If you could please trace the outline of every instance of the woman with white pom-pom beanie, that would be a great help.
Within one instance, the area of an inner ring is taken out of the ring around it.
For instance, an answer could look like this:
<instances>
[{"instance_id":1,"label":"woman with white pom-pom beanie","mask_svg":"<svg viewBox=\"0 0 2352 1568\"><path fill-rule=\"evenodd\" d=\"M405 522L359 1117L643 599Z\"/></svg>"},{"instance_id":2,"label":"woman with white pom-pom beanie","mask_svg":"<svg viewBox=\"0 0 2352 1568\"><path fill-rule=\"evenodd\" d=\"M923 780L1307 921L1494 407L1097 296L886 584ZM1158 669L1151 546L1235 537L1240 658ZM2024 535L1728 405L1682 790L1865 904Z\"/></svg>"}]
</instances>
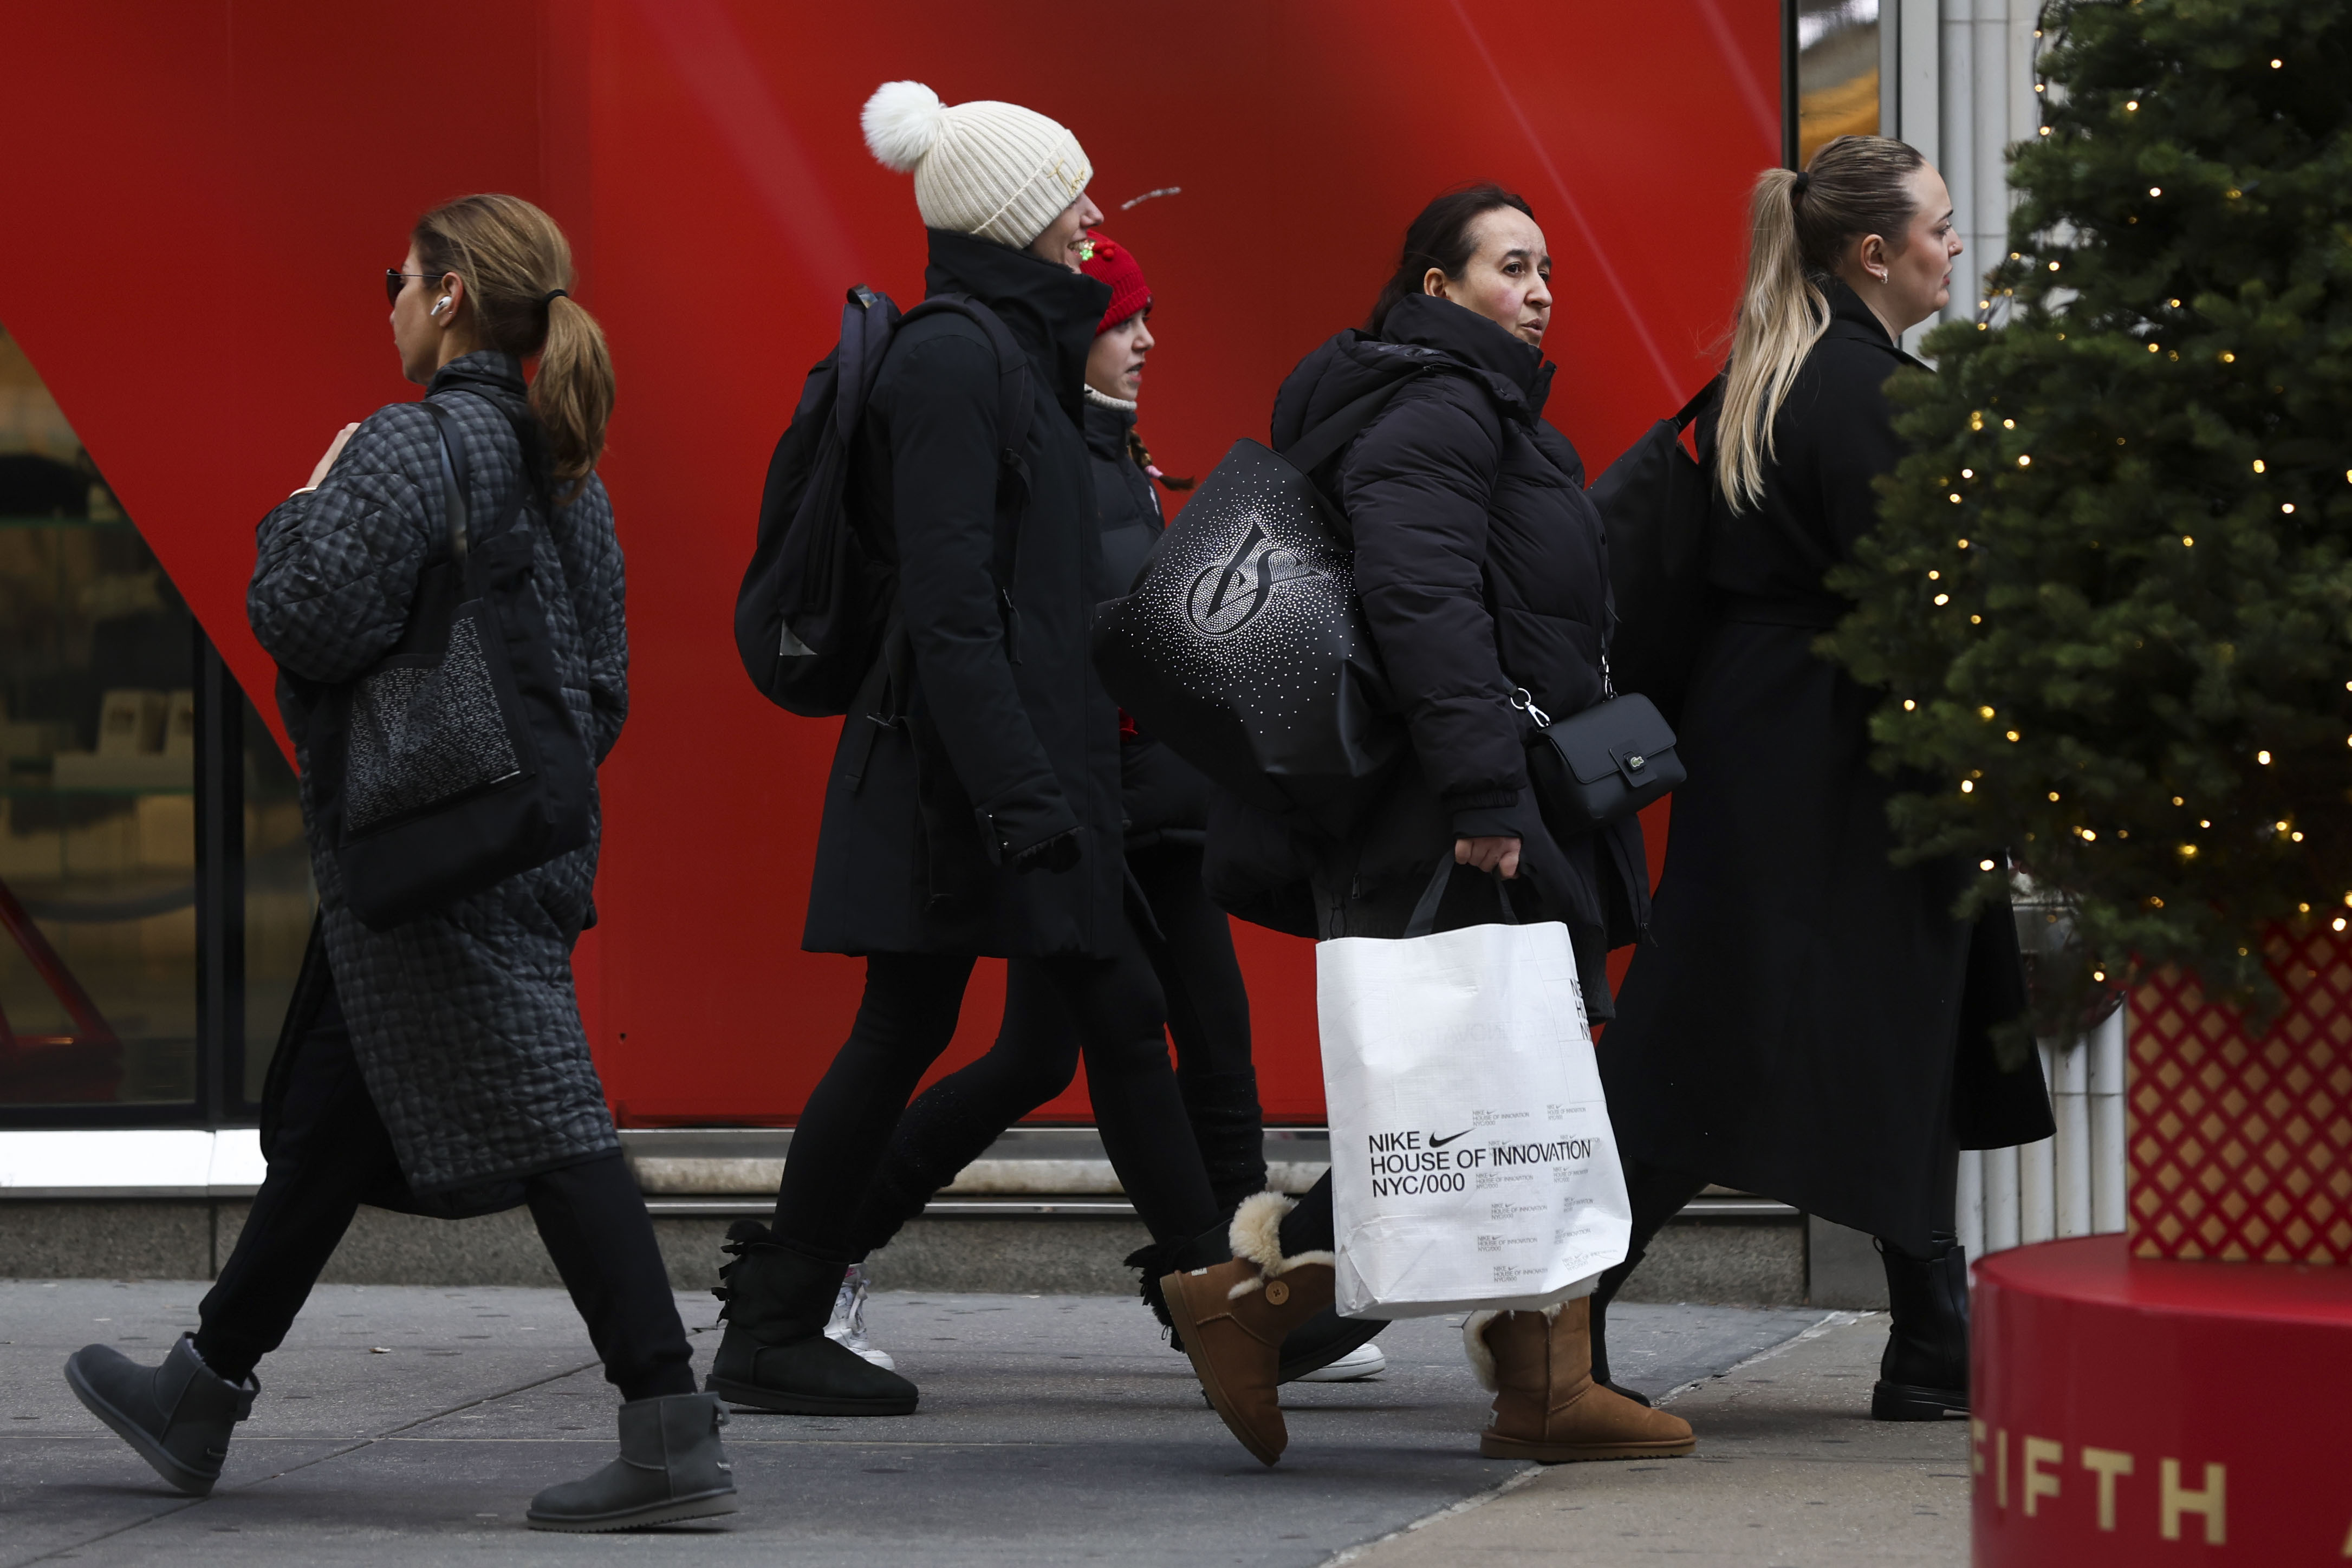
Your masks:
<instances>
[{"instance_id":1,"label":"woman with white pom-pom beanie","mask_svg":"<svg viewBox=\"0 0 2352 1568\"><path fill-rule=\"evenodd\" d=\"M895 568L896 616L907 634L850 705L826 793L803 947L866 957L866 989L851 1034L811 1096L790 1148L772 1228L741 1221L730 1233L724 1334L708 1387L742 1405L807 1415L911 1414L916 1386L824 1334L844 1272L866 1246L859 1213L899 1117L924 1073L949 1045L976 958L1004 956L1023 981L1052 989L1076 1027L1104 1145L1154 1240L1225 1259L1217 1208L1167 1055L1161 988L1126 915L1118 714L1091 669L1089 620L1105 589L1094 477L1082 430L1084 367L1111 288L1076 270L1087 227L1102 216L1085 194L1092 166L1069 131L1034 110L990 100L949 106L920 83L893 82L875 92L862 114L866 142L885 166L911 174L929 239L929 294L959 294L1000 319L1025 364L1032 413L1013 464L999 435L1004 368L982 325L960 312L926 313L893 336L850 448L850 503L862 542ZM1005 490L1012 539L1000 539L1000 486Z\"/></svg>"}]
</instances>

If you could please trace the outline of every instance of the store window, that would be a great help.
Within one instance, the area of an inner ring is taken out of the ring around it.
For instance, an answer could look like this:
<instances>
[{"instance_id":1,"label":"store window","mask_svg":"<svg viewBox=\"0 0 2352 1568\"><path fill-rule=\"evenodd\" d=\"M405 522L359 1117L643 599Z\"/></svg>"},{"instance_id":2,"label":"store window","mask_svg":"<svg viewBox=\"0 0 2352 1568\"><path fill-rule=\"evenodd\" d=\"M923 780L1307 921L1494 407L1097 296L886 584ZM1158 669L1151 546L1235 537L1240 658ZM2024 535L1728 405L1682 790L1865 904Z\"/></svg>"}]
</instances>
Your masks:
<instances>
[{"instance_id":1,"label":"store window","mask_svg":"<svg viewBox=\"0 0 2352 1568\"><path fill-rule=\"evenodd\" d=\"M1823 143L1837 136L1878 134L1881 128L1881 7L1879 0L1791 0L1795 56L1796 98L1794 167L1802 168Z\"/></svg>"},{"instance_id":2,"label":"store window","mask_svg":"<svg viewBox=\"0 0 2352 1568\"><path fill-rule=\"evenodd\" d=\"M0 329L0 1123L60 1124L249 1119L300 956L313 902L292 776L280 753L18 346Z\"/></svg>"}]
</instances>

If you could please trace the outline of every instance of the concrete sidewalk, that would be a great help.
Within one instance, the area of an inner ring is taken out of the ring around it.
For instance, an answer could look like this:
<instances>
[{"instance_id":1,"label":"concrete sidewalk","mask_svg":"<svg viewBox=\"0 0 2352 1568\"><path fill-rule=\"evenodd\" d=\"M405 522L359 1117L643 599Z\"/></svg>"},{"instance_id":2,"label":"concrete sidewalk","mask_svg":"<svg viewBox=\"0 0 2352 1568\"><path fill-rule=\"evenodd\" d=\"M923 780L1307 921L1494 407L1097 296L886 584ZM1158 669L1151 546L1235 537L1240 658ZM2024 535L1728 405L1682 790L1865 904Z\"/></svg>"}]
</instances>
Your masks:
<instances>
[{"instance_id":1,"label":"concrete sidewalk","mask_svg":"<svg viewBox=\"0 0 2352 1568\"><path fill-rule=\"evenodd\" d=\"M263 1393L211 1500L180 1499L76 1404L59 1375L65 1354L94 1339L155 1360L193 1317L202 1283L0 1282L0 1568L32 1563L432 1564L677 1562L750 1564L1231 1563L1310 1567L1358 1551L1362 1561L1415 1563L1433 1551L1633 1563L1659 1549L1717 1551L1727 1563L1864 1559L1849 1543L1865 1520L1875 1546L1918 1542L1921 1561L1962 1558L1961 1481L1914 1477L1919 1468L1958 1471L1959 1429L1875 1429L1860 1418L1877 1330L1866 1320L1752 1362L1822 1322L1823 1313L1680 1306L1621 1307L1614 1323L1623 1376L1654 1390L1709 1378L1675 1403L1701 1425L1701 1460L1664 1467L1582 1465L1546 1473L1475 1455L1485 1407L1448 1319L1400 1322L1382 1337L1391 1370L1377 1381L1290 1389L1292 1449L1272 1472L1251 1461L1206 1409L1185 1365L1130 1298L882 1294L869 1312L872 1332L925 1391L920 1414L887 1421L739 1415L727 1430L745 1506L723 1529L581 1539L526 1532L520 1515L535 1489L590 1470L614 1452L613 1405L576 1316L560 1292L522 1289L321 1286L282 1351L262 1364ZM1842 1437L1862 1454L1816 1511L1789 1488L1788 1474ZM710 1324L714 1302L680 1297L689 1325ZM1514 1490L1421 1529L1410 1527L1508 1485ZM1762 1532L1725 1539L1733 1517L1764 1519ZM1919 1505L1946 1511L1941 1535L1912 1513ZM695 1335L699 1365L716 1343L708 1330Z\"/></svg>"},{"instance_id":2,"label":"concrete sidewalk","mask_svg":"<svg viewBox=\"0 0 2352 1568\"><path fill-rule=\"evenodd\" d=\"M1475 1561L1484 1568L1541 1564L1635 1565L1669 1560L1690 1568L1808 1568L1821 1563L1960 1565L1969 1560L1969 1485L1967 1423L1876 1423L1866 1413L1886 1334L1885 1313L1840 1313L1791 1342L1672 1397L1668 1406L1693 1423L1701 1441L1691 1459L1671 1462L1567 1465L1524 1472L1487 1494L1337 1559L1356 1568L1430 1568Z\"/></svg>"}]
</instances>

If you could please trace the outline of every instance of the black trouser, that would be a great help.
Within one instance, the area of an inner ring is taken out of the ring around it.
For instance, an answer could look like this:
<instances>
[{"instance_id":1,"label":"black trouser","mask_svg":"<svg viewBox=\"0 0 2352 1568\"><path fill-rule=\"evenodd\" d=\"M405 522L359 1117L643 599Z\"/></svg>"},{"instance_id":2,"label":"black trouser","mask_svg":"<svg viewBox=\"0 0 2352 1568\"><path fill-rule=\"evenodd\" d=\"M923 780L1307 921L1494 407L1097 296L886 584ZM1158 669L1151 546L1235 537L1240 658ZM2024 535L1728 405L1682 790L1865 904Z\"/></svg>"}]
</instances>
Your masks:
<instances>
[{"instance_id":1,"label":"black trouser","mask_svg":"<svg viewBox=\"0 0 2352 1568\"><path fill-rule=\"evenodd\" d=\"M397 1186L401 1174L390 1139L359 1071L340 1004L331 990L299 1043L269 1167L231 1256L200 1306L196 1349L212 1371L235 1383L279 1345L350 1224L364 1193ZM614 1385L630 1400L695 1391L689 1349L640 1192L617 1150L523 1179L532 1218Z\"/></svg>"},{"instance_id":2,"label":"black trouser","mask_svg":"<svg viewBox=\"0 0 2352 1568\"><path fill-rule=\"evenodd\" d=\"M1248 1001L1225 915L1205 894L1199 851L1181 846L1157 846L1129 854L1129 864L1145 898L1153 928L1143 928L1137 909L1129 915L1165 996L1168 1029L1177 1049L1177 1086L1220 1214L1265 1186L1262 1121L1252 1060ZM859 1222L864 1249L878 1249L1005 1130L1068 1088L1082 1052L1076 1026L1055 984L1032 962L1009 965L1006 1003L999 1035L988 1053L928 1089L901 1114Z\"/></svg>"},{"instance_id":3,"label":"black trouser","mask_svg":"<svg viewBox=\"0 0 2352 1568\"><path fill-rule=\"evenodd\" d=\"M774 1232L779 1241L805 1256L848 1264L869 1251L867 1202L909 1098L923 1074L950 1042L974 959L972 955L870 954L865 991L852 1033L813 1092L793 1136L778 1198ZM1066 1014L1085 1056L1090 1094L1105 1148L1140 1218L1157 1241L1188 1240L1215 1225L1218 1212L1168 1059L1161 993L1139 941L1122 925L1118 952L1109 958L1015 959L1009 967L1008 1008L1037 988L1050 992ZM915 1145L909 1158L921 1168L952 1173L975 1154L973 1131L997 1113L976 1102L940 1123L961 1141L943 1155ZM1040 1070L1029 1077L1028 1093L1052 1075ZM999 1121L978 1144L982 1149L1008 1122ZM1033 1105L1069 1081L1066 1072Z\"/></svg>"}]
</instances>

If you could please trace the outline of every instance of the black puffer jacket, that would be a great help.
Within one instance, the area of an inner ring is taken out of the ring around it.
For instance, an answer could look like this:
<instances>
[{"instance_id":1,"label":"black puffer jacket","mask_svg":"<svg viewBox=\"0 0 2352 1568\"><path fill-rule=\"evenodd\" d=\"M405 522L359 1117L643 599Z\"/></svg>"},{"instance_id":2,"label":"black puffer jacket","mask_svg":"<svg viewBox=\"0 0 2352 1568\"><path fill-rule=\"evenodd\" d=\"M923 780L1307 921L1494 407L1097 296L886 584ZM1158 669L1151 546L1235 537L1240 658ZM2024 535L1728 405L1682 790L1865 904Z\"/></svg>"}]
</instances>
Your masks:
<instances>
[{"instance_id":1,"label":"black puffer jacket","mask_svg":"<svg viewBox=\"0 0 2352 1568\"><path fill-rule=\"evenodd\" d=\"M1087 390L1085 433L1095 476L1102 539L1103 567L1102 597L1108 600L1127 593L1143 570L1166 525L1152 482L1130 453L1129 440L1137 418L1133 404L1114 402ZM1199 847L1203 842L1215 789L1208 779L1153 737L1123 726L1120 754L1127 848L1137 851L1164 842Z\"/></svg>"},{"instance_id":2,"label":"black puffer jacket","mask_svg":"<svg viewBox=\"0 0 2352 1568\"><path fill-rule=\"evenodd\" d=\"M1102 574L1094 480L1081 431L1083 365L1108 287L1034 256L967 236L932 230L928 290L968 293L992 307L1028 353L1034 406L1024 459L1029 479L1013 584L1020 659L1011 657L991 564L996 547L999 369L986 337L970 319L946 313L913 323L892 340L854 454L851 506L872 544L898 565L898 602L912 642L911 689L901 700L905 722L885 727L865 717L883 706L880 666L850 708L828 783L803 946L814 952L967 952L1005 956L1101 954L1123 913L1117 712L1091 669L1088 626ZM1081 853L1068 871L1016 870L1014 858L1075 828Z\"/></svg>"},{"instance_id":3,"label":"black puffer jacket","mask_svg":"<svg viewBox=\"0 0 2352 1568\"><path fill-rule=\"evenodd\" d=\"M1517 686L1557 718L1602 700L1601 657L1608 611L1605 535L1600 517L1584 494L1581 461L1566 439L1539 418L1552 371L1538 351L1488 319L1445 300L1412 295L1391 309L1380 338L1344 331L1308 355L1277 395L1270 438L1278 451L1360 394L1402 377L1412 381L1318 478L1342 503L1354 536L1354 570L1365 612L1407 724L1412 752L1371 823L1348 844L1314 847L1318 880L1347 893L1349 930L1389 936L1455 836L1515 834L1523 840L1523 874L1546 914L1570 925L1591 1016L1609 1017L1603 963L1610 942L1628 940L1647 900L1637 823L1561 841L1549 831L1530 791L1524 751L1530 725L1509 701ZM1219 892L1234 868L1213 845Z\"/></svg>"}]
</instances>

